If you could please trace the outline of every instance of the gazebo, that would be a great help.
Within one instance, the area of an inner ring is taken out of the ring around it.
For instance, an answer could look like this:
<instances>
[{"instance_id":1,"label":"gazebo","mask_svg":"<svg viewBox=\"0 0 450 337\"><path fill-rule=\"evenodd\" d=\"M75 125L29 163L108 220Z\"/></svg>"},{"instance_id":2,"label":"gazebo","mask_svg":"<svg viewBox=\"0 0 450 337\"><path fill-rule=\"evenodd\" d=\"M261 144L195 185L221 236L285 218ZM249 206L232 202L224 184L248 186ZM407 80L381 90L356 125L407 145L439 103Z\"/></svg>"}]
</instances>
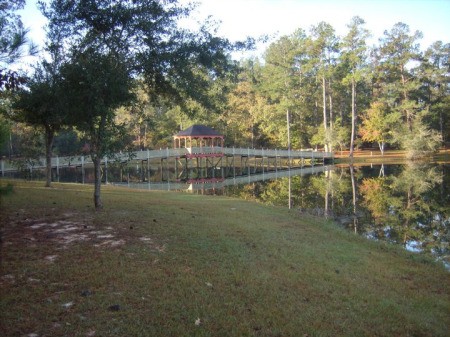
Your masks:
<instances>
[{"instance_id":1,"label":"gazebo","mask_svg":"<svg viewBox=\"0 0 450 337\"><path fill-rule=\"evenodd\" d=\"M185 148L190 149L194 147L201 148L211 148L218 147L223 148L224 142L224 136L219 133L213 129L207 126L201 125L192 125L192 126L180 132L173 136L175 149L180 148Z\"/></svg>"},{"instance_id":2,"label":"gazebo","mask_svg":"<svg viewBox=\"0 0 450 337\"><path fill-rule=\"evenodd\" d=\"M224 173L222 168L220 168L224 153L223 149L224 141L224 136L219 133L210 127L202 125L192 125L192 126L180 132L173 136L174 142L174 149L180 149L180 154L177 158L175 169L177 177L185 176L185 180L190 183L208 183L222 181ZM179 174L177 163L181 163L182 167ZM216 172L218 170L221 172Z\"/></svg>"}]
</instances>

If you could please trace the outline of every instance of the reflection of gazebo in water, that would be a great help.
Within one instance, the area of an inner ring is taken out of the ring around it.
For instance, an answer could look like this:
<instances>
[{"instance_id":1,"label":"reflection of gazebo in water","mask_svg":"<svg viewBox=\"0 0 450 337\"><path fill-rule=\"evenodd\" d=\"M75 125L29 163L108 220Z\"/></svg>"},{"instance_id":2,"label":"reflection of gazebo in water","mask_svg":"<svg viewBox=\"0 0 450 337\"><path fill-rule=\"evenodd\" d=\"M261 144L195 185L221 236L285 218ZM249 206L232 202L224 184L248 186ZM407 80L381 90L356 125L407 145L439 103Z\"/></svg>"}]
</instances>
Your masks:
<instances>
[{"instance_id":1,"label":"reflection of gazebo in water","mask_svg":"<svg viewBox=\"0 0 450 337\"><path fill-rule=\"evenodd\" d=\"M194 125L173 136L175 149L186 149L186 152L176 159L182 165L180 172L176 164L177 178L192 183L202 183L219 181L223 181L223 169L220 167L222 158L224 155L223 150L224 140L224 136L208 126L200 125Z\"/></svg>"},{"instance_id":2,"label":"reflection of gazebo in water","mask_svg":"<svg viewBox=\"0 0 450 337\"><path fill-rule=\"evenodd\" d=\"M186 148L188 151L187 157L195 158L200 157L219 157L223 156L224 136L208 126L200 125L194 125L173 136L174 140L174 148Z\"/></svg>"}]
</instances>

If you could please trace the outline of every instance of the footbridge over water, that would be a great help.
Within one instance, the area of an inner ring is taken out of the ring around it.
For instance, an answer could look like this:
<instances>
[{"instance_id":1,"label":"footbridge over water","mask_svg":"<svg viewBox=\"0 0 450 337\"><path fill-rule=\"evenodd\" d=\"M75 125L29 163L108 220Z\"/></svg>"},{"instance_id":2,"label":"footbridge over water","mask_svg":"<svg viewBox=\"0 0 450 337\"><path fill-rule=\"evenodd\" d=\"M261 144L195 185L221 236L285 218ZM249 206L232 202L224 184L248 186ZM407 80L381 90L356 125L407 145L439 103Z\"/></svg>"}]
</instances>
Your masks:
<instances>
[{"instance_id":1,"label":"footbridge over water","mask_svg":"<svg viewBox=\"0 0 450 337\"><path fill-rule=\"evenodd\" d=\"M265 167L273 169L321 165L332 162L333 154L329 152L306 150L281 150L241 148L213 147L201 147L195 147L138 151L127 153L118 153L112 156L102 158L102 165L106 170L110 164L119 163L140 162L140 164L149 166L151 162L159 162L161 167L166 166L169 160L174 160L175 168L178 172L194 167L220 167L224 166L259 167ZM6 176L9 172L27 171L31 172L44 169L46 165L44 157L38 159L18 160L12 160L4 159L0 160L1 175ZM65 168L78 168L82 170L93 165L90 156L78 156L53 157L51 161L55 175L59 176L59 170Z\"/></svg>"}]
</instances>

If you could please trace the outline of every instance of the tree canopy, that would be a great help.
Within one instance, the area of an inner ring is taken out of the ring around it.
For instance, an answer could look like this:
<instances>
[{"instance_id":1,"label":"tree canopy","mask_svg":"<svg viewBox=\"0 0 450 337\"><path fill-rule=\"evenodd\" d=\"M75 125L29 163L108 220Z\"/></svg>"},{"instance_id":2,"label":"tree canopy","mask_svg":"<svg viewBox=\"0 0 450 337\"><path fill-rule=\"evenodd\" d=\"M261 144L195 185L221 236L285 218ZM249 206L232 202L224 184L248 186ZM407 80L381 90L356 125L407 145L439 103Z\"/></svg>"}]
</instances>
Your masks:
<instances>
[{"instance_id":1,"label":"tree canopy","mask_svg":"<svg viewBox=\"0 0 450 337\"><path fill-rule=\"evenodd\" d=\"M411 32L407 23L398 23L384 32L375 46L368 46L369 31L365 28L363 18L352 18L343 37L338 36L330 24L322 21L308 30L299 29L289 35L279 37L271 43L261 59L244 59L239 62L233 60L229 53L252 45L252 40L233 43L216 35L216 26L207 20L194 31L181 28L178 21L192 14L193 5L181 5L176 1L141 0L129 1L107 0L53 0L48 5L40 3L41 10L49 20L46 51L55 56L48 63L53 64L58 80L58 110L64 118L65 125L77 130L78 139L86 142L97 169L97 183L101 178L100 158L117 150L170 147L172 134L195 123L206 123L223 133L229 146L288 148L311 148L350 150L378 145L382 154L386 148L404 148L412 158L428 154L447 141L450 133L450 100L449 96L450 43L438 40L426 49L420 47L421 32ZM30 94L38 89L29 84ZM34 124L32 118L23 122Z\"/></svg>"},{"instance_id":2,"label":"tree canopy","mask_svg":"<svg viewBox=\"0 0 450 337\"><path fill-rule=\"evenodd\" d=\"M245 43L233 44L225 39L214 36L211 32L211 26L208 21L195 32L180 28L177 21L188 16L193 9L192 5L182 6L176 0L165 1L149 0L127 1L118 1L80 0L76 1L54 0L48 4L40 2L40 8L49 21L48 28L48 46L62 57L60 70L62 93L60 99L62 103L61 108L69 118L68 123L84 133L89 142L89 150L95 166L95 187L94 200L96 208L101 208L100 190L101 174L100 162L103 157L117 149L117 140L123 127L117 123L117 109L132 103L135 98L133 87L137 79L141 80L151 101L167 99L186 108L189 101L196 101L199 105L212 109L215 101L210 99L210 88L212 83L228 75L237 66L229 57L230 51L244 47Z\"/></svg>"}]
</instances>

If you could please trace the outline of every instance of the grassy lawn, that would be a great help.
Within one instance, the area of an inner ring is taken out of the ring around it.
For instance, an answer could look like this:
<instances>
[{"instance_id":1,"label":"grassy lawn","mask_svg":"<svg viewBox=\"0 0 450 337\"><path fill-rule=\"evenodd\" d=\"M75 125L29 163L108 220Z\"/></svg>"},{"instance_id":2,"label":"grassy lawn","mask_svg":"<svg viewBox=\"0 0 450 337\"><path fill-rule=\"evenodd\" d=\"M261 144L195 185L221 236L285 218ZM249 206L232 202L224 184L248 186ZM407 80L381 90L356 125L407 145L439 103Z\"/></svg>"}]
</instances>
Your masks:
<instances>
[{"instance_id":1,"label":"grassy lawn","mask_svg":"<svg viewBox=\"0 0 450 337\"><path fill-rule=\"evenodd\" d=\"M393 164L400 164L405 163L406 159L406 155L405 151L399 150L386 150L383 156L380 151L375 149L370 150L359 150L355 151L352 159L349 158L349 151L335 151L334 156L336 165L353 163L358 164L376 163ZM426 160L430 160L437 163L441 162L448 163L450 160L450 148L442 148L437 152L432 155L431 158L426 158Z\"/></svg>"},{"instance_id":2,"label":"grassy lawn","mask_svg":"<svg viewBox=\"0 0 450 337\"><path fill-rule=\"evenodd\" d=\"M296 211L218 196L203 196L169 192L141 191L107 187L103 188L104 211L94 212L91 186L55 183L53 188L45 189L42 183L14 182L13 192L1 198L0 336L448 336L450 324L450 273L427 258L383 243L371 242L344 231L318 218L302 215Z\"/></svg>"}]
</instances>

